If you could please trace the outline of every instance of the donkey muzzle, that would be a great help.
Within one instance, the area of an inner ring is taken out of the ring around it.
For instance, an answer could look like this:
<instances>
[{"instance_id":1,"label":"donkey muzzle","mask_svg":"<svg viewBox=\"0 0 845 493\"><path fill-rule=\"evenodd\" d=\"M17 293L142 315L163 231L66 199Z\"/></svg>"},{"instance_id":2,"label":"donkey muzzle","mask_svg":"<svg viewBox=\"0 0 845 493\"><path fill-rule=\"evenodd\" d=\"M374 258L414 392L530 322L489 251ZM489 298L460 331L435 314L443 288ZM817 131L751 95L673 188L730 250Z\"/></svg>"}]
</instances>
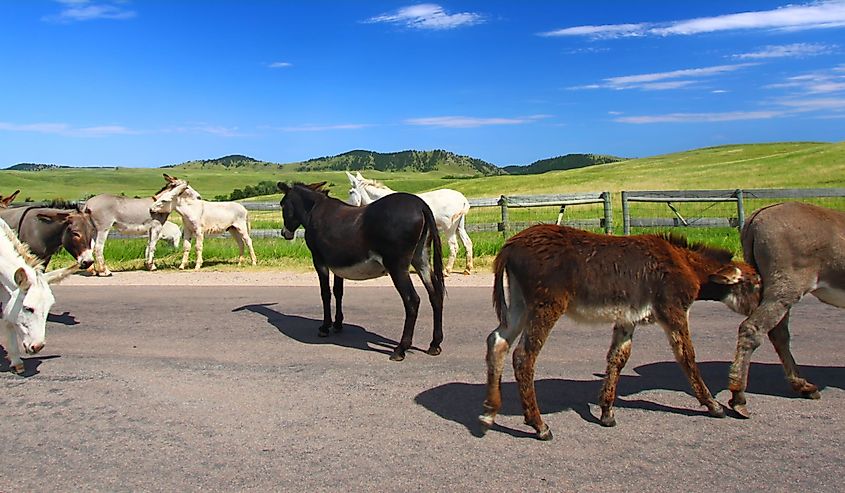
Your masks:
<instances>
[{"instance_id":1,"label":"donkey muzzle","mask_svg":"<svg viewBox=\"0 0 845 493\"><path fill-rule=\"evenodd\" d=\"M281 233L283 237L287 240L291 240L295 238L295 233L286 229L282 229Z\"/></svg>"}]
</instances>

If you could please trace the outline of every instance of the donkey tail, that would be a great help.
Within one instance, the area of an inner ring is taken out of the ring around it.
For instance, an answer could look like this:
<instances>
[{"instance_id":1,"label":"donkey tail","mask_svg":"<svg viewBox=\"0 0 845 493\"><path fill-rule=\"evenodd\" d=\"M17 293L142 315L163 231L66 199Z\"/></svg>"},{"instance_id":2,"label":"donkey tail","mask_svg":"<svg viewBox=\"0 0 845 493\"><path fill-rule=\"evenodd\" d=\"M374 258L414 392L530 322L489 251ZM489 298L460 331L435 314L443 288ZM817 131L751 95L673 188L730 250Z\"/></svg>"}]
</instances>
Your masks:
<instances>
[{"instance_id":1,"label":"donkey tail","mask_svg":"<svg viewBox=\"0 0 845 493\"><path fill-rule=\"evenodd\" d=\"M504 280L504 276L508 261L509 251L508 244L505 244L495 259L494 264L493 304L499 322L502 327L507 327L508 323L508 307L505 297Z\"/></svg>"},{"instance_id":2,"label":"donkey tail","mask_svg":"<svg viewBox=\"0 0 845 493\"><path fill-rule=\"evenodd\" d=\"M442 249L442 245L437 226L432 211L427 205L424 210L425 223L429 238L429 245L432 252L433 262L433 267L432 280L436 293L440 294L442 299L446 293L443 268Z\"/></svg>"},{"instance_id":3,"label":"donkey tail","mask_svg":"<svg viewBox=\"0 0 845 493\"><path fill-rule=\"evenodd\" d=\"M759 271L754 252L754 221L761 212L779 204L773 204L755 211L752 215L747 218L744 224L740 235L741 244L743 252L744 260L756 270Z\"/></svg>"}]
</instances>

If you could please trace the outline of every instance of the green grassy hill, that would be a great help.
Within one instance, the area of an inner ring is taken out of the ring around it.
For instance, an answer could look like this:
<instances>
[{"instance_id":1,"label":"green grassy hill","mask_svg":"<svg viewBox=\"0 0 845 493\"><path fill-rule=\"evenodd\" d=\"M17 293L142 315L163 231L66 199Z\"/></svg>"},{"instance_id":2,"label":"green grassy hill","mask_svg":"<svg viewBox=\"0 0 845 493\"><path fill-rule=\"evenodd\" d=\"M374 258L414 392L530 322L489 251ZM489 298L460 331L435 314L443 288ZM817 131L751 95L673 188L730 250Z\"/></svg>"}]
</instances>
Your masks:
<instances>
[{"instance_id":1,"label":"green grassy hill","mask_svg":"<svg viewBox=\"0 0 845 493\"><path fill-rule=\"evenodd\" d=\"M816 143L798 142L720 146L562 171L552 171L539 175L509 175L463 178L450 169L426 172L362 170L364 177L377 179L396 190L417 192L440 188L455 188L470 197L490 197L505 194L536 194L601 191L676 189L784 188L845 187L845 143ZM304 172L287 165L271 169L259 166L242 167L130 168L67 168L36 171L0 171L0 194L21 189L20 197L36 200L75 199L99 193L122 193L128 196L149 196L163 186L162 172L186 178L207 198L230 193L234 189L268 180L313 182L326 180L330 183L333 195L345 198L349 185L344 171L315 170Z\"/></svg>"},{"instance_id":2,"label":"green grassy hill","mask_svg":"<svg viewBox=\"0 0 845 493\"><path fill-rule=\"evenodd\" d=\"M495 175L504 174L503 169L479 159L458 155L444 150L422 151L406 151L391 153L379 153L371 151L355 150L335 156L316 158L293 165L298 171L333 171L354 170L432 172L436 171L461 175L466 177L480 175Z\"/></svg>"},{"instance_id":3,"label":"green grassy hill","mask_svg":"<svg viewBox=\"0 0 845 493\"><path fill-rule=\"evenodd\" d=\"M601 164L616 162L626 160L623 158L606 155L584 154L569 154L562 156L540 160L525 166L506 166L502 168L508 173L516 175L523 174L536 174L559 170L568 170L586 167Z\"/></svg>"}]
</instances>

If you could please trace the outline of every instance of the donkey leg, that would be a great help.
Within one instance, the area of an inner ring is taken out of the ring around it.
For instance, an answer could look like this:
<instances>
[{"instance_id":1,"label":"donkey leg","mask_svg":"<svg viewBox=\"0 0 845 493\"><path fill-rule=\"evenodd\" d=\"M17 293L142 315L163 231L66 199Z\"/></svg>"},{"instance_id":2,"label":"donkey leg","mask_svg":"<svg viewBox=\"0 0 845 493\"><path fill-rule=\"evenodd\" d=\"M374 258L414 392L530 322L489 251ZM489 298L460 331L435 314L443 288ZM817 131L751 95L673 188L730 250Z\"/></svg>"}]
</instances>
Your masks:
<instances>
[{"instance_id":1,"label":"donkey leg","mask_svg":"<svg viewBox=\"0 0 845 493\"><path fill-rule=\"evenodd\" d=\"M452 273L453 267L456 260L458 249L458 241L455 232L454 227L453 227L446 231L447 241L449 252L449 256L446 263L444 267L444 274L448 275Z\"/></svg>"},{"instance_id":2,"label":"donkey leg","mask_svg":"<svg viewBox=\"0 0 845 493\"><path fill-rule=\"evenodd\" d=\"M747 418L751 416L746 406L746 399L745 394L752 353L762 343L763 333L767 333L779 323L787 314L792 303L785 303L777 299L764 300L739 327L735 357L729 372L729 388L733 394L728 404L740 415Z\"/></svg>"},{"instance_id":3,"label":"donkey leg","mask_svg":"<svg viewBox=\"0 0 845 493\"><path fill-rule=\"evenodd\" d=\"M197 231L195 237L196 262L194 269L196 271L200 271L203 261L204 232L200 231Z\"/></svg>"},{"instance_id":4,"label":"donkey leg","mask_svg":"<svg viewBox=\"0 0 845 493\"><path fill-rule=\"evenodd\" d=\"M332 325L332 330L337 333L342 331L343 327L343 321L344 317L342 311L342 302L344 287L344 278L334 275L334 281L333 292L336 304L335 319Z\"/></svg>"},{"instance_id":5,"label":"donkey leg","mask_svg":"<svg viewBox=\"0 0 845 493\"><path fill-rule=\"evenodd\" d=\"M239 250L239 254L237 264L240 268L244 258L244 242L242 233L235 227L229 228L229 232L232 237L236 242L238 246Z\"/></svg>"},{"instance_id":6,"label":"donkey leg","mask_svg":"<svg viewBox=\"0 0 845 493\"><path fill-rule=\"evenodd\" d=\"M523 327L520 322L508 324L502 323L488 335L486 342L487 346L486 356L487 376L487 394L483 405L484 413L478 418L484 429L490 428L493 424L496 416L501 407L501 381L506 357L517 336L521 334ZM513 304L508 309L513 311ZM520 313L517 318L522 318Z\"/></svg>"},{"instance_id":7,"label":"donkey leg","mask_svg":"<svg viewBox=\"0 0 845 493\"><path fill-rule=\"evenodd\" d=\"M677 362L685 373L695 395L701 405L706 406L710 415L719 418L725 417L725 412L721 405L715 400L702 378L695 360L695 351L690 336L687 310L671 309L659 314L658 319L668 338Z\"/></svg>"},{"instance_id":8,"label":"donkey leg","mask_svg":"<svg viewBox=\"0 0 845 493\"><path fill-rule=\"evenodd\" d=\"M790 313L789 310L783 318L772 330L768 332L768 336L776 351L782 363L786 377L793 389L803 397L813 399L819 399L820 395L818 391L818 387L800 376L797 366L790 349L790 335L788 326L789 322Z\"/></svg>"},{"instance_id":9,"label":"donkey leg","mask_svg":"<svg viewBox=\"0 0 845 493\"><path fill-rule=\"evenodd\" d=\"M552 434L548 426L542 420L536 397L536 392L534 380L536 359L551 329L558 317L549 307L535 310L513 353L513 364L524 414L524 422L536 430L538 440L552 440Z\"/></svg>"},{"instance_id":10,"label":"donkey leg","mask_svg":"<svg viewBox=\"0 0 845 493\"><path fill-rule=\"evenodd\" d=\"M7 341L6 350L12 372L17 373L23 373L25 369L24 363L20 357L20 353L19 351L17 337L13 326L7 322L0 320L0 324L6 332L7 336Z\"/></svg>"},{"instance_id":11,"label":"donkey leg","mask_svg":"<svg viewBox=\"0 0 845 493\"><path fill-rule=\"evenodd\" d=\"M145 253L145 268L151 271L157 270L154 261L157 242L161 236L162 224L153 220L153 224L149 230L148 243Z\"/></svg>"},{"instance_id":12,"label":"donkey leg","mask_svg":"<svg viewBox=\"0 0 845 493\"><path fill-rule=\"evenodd\" d=\"M399 344L394 350L390 357L391 361L401 361L405 358L405 354L412 344L414 329L420 302L420 298L417 293L410 278L407 266L403 268L393 268L389 269L390 276L399 294L402 299L405 311L405 318L402 336Z\"/></svg>"},{"instance_id":13,"label":"donkey leg","mask_svg":"<svg viewBox=\"0 0 845 493\"><path fill-rule=\"evenodd\" d=\"M631 323L618 323L614 326L611 345L607 355L607 365L606 376L599 397L599 402L601 409L600 423L604 426L611 427L616 425L613 406L617 393L617 387L620 374L631 354L632 340L635 325Z\"/></svg>"},{"instance_id":14,"label":"donkey leg","mask_svg":"<svg viewBox=\"0 0 845 493\"><path fill-rule=\"evenodd\" d=\"M252 241L250 236L248 230L243 232L243 238L246 245L250 254L251 262L253 266L257 265L257 259L254 250Z\"/></svg>"},{"instance_id":15,"label":"donkey leg","mask_svg":"<svg viewBox=\"0 0 845 493\"><path fill-rule=\"evenodd\" d=\"M332 325L331 312L331 297L332 295L329 283L329 271L327 267L315 261L314 264L318 277L320 286L320 291L323 310L323 321L321 325L318 329L318 337L327 337L329 334L329 329Z\"/></svg>"},{"instance_id":16,"label":"donkey leg","mask_svg":"<svg viewBox=\"0 0 845 493\"><path fill-rule=\"evenodd\" d=\"M110 276L111 273L105 264L104 253L104 246L110 231L110 227L103 230L98 230L96 236L95 244L94 248L95 264L94 270L97 275Z\"/></svg>"},{"instance_id":17,"label":"donkey leg","mask_svg":"<svg viewBox=\"0 0 845 493\"><path fill-rule=\"evenodd\" d=\"M186 228L184 232L182 241L183 245L183 252L181 262L178 269L184 270L188 262L191 246L191 241L193 234Z\"/></svg>"},{"instance_id":18,"label":"donkey leg","mask_svg":"<svg viewBox=\"0 0 845 493\"><path fill-rule=\"evenodd\" d=\"M464 246L466 253L466 267L463 274L470 275L474 267L473 262L473 243L465 228L465 216L462 216L457 227L457 232Z\"/></svg>"},{"instance_id":19,"label":"donkey leg","mask_svg":"<svg viewBox=\"0 0 845 493\"><path fill-rule=\"evenodd\" d=\"M441 354L441 344L443 340L442 318L444 299L444 293L437 290L434 285L433 273L429 261L429 252L428 248L423 248L418 256L416 254L412 264L427 291L433 314L433 333L432 340L427 353L434 356Z\"/></svg>"}]
</instances>

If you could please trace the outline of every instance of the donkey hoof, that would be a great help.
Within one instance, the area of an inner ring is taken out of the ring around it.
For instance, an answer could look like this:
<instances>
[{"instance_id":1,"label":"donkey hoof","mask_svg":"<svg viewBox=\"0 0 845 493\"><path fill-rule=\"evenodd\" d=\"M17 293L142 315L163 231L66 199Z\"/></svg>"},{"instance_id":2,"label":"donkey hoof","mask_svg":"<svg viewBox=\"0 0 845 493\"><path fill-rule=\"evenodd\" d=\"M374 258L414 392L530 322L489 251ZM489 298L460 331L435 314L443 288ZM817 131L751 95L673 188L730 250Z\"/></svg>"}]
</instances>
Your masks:
<instances>
[{"instance_id":1,"label":"donkey hoof","mask_svg":"<svg viewBox=\"0 0 845 493\"><path fill-rule=\"evenodd\" d=\"M338 333L342 332L343 328L343 324L341 323L334 323L332 326L332 331L336 333Z\"/></svg>"},{"instance_id":2,"label":"donkey hoof","mask_svg":"<svg viewBox=\"0 0 845 493\"><path fill-rule=\"evenodd\" d=\"M21 374L25 372L25 365L22 363L14 365L11 368L13 372L17 374Z\"/></svg>"},{"instance_id":3,"label":"donkey hoof","mask_svg":"<svg viewBox=\"0 0 845 493\"><path fill-rule=\"evenodd\" d=\"M471 275L471 271L469 269L465 269L462 274L467 275Z\"/></svg>"},{"instance_id":4,"label":"donkey hoof","mask_svg":"<svg viewBox=\"0 0 845 493\"><path fill-rule=\"evenodd\" d=\"M712 406L708 406L708 414L713 417L720 418L724 418L726 415L724 408L718 403L714 403Z\"/></svg>"},{"instance_id":5,"label":"donkey hoof","mask_svg":"<svg viewBox=\"0 0 845 493\"><path fill-rule=\"evenodd\" d=\"M328 328L322 328L318 329L318 337L328 337L330 334Z\"/></svg>"},{"instance_id":6,"label":"donkey hoof","mask_svg":"<svg viewBox=\"0 0 845 493\"><path fill-rule=\"evenodd\" d=\"M427 354L434 356L440 355L442 351L440 347L432 345L427 351Z\"/></svg>"},{"instance_id":7,"label":"donkey hoof","mask_svg":"<svg viewBox=\"0 0 845 493\"><path fill-rule=\"evenodd\" d=\"M544 429L542 431L538 431L537 434L537 438L542 441L547 441L552 440L553 436L551 431L549 427L546 425L544 425Z\"/></svg>"},{"instance_id":8,"label":"donkey hoof","mask_svg":"<svg viewBox=\"0 0 845 493\"><path fill-rule=\"evenodd\" d=\"M482 429L482 433L486 433L494 424L494 417L489 415L484 414L479 416L478 419Z\"/></svg>"},{"instance_id":9,"label":"donkey hoof","mask_svg":"<svg viewBox=\"0 0 845 493\"><path fill-rule=\"evenodd\" d=\"M809 399L816 400L820 399L821 396L818 390L814 390L816 391L804 392L801 393L801 397Z\"/></svg>"},{"instance_id":10,"label":"donkey hoof","mask_svg":"<svg viewBox=\"0 0 845 493\"><path fill-rule=\"evenodd\" d=\"M745 419L749 419L751 416L749 412L745 403L740 404L736 403L731 399L729 402L730 407L737 413L739 418Z\"/></svg>"},{"instance_id":11,"label":"donkey hoof","mask_svg":"<svg viewBox=\"0 0 845 493\"><path fill-rule=\"evenodd\" d=\"M617 423L616 422L615 417L611 415L605 415L603 414L599 420L601 425L605 427L615 427Z\"/></svg>"},{"instance_id":12,"label":"donkey hoof","mask_svg":"<svg viewBox=\"0 0 845 493\"><path fill-rule=\"evenodd\" d=\"M405 355L404 351L400 352L398 351L399 350L395 351L391 354L389 359L392 361L396 361L397 362L402 361L405 359Z\"/></svg>"}]
</instances>

